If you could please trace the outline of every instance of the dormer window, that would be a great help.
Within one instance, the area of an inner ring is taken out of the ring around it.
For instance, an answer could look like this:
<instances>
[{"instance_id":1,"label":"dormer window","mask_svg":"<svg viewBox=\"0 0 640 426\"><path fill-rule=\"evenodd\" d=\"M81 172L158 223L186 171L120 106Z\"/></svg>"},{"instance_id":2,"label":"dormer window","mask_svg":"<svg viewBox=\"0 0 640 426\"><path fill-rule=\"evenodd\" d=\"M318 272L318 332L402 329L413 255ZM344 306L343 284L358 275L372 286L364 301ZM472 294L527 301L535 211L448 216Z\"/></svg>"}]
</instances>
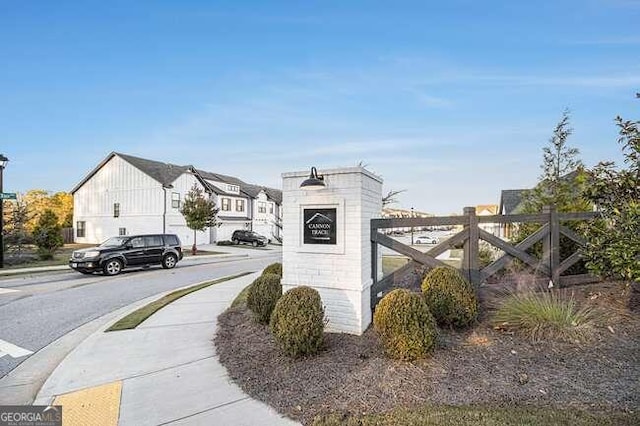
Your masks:
<instances>
[{"instance_id":1,"label":"dormer window","mask_svg":"<svg viewBox=\"0 0 640 426\"><path fill-rule=\"evenodd\" d=\"M235 185L227 184L226 187L227 192L231 192L238 193L239 191L239 186Z\"/></svg>"}]
</instances>

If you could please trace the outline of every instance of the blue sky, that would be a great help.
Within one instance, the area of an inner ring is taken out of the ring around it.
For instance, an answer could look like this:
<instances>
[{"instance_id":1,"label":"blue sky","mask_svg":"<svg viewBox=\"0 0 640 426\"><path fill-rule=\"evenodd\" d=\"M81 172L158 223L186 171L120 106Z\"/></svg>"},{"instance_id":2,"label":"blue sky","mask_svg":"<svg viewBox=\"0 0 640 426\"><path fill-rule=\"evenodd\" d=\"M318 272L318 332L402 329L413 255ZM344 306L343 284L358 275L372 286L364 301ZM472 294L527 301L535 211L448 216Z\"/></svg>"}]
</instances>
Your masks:
<instances>
[{"instance_id":1,"label":"blue sky","mask_svg":"<svg viewBox=\"0 0 640 426\"><path fill-rule=\"evenodd\" d=\"M575 131L570 140L589 167L602 159L621 159L613 118L617 115L640 120L640 101L634 98L640 86L640 0L521 1L380 1L264 2L242 1L0 1L0 149L11 161L3 176L7 193L35 188L67 192L112 150L237 176L249 181L279 187L281 172L362 164L385 179L385 190L404 189L399 206L443 214L462 211L463 206L498 202L500 189L531 187L539 177L542 149L565 108L570 108Z\"/></svg>"}]
</instances>

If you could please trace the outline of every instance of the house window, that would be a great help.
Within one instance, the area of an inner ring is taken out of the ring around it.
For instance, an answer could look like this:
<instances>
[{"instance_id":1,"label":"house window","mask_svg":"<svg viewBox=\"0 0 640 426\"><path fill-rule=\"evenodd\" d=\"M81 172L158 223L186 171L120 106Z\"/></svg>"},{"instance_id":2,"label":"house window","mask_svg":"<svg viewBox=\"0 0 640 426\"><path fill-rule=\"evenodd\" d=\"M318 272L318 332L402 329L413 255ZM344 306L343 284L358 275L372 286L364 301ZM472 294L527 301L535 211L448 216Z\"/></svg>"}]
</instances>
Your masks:
<instances>
[{"instance_id":1,"label":"house window","mask_svg":"<svg viewBox=\"0 0 640 426\"><path fill-rule=\"evenodd\" d=\"M236 185L227 185L226 187L228 192L239 192L239 187Z\"/></svg>"},{"instance_id":2,"label":"house window","mask_svg":"<svg viewBox=\"0 0 640 426\"><path fill-rule=\"evenodd\" d=\"M245 201L243 200L236 200L236 211L239 212L244 212L245 206Z\"/></svg>"},{"instance_id":3,"label":"house window","mask_svg":"<svg viewBox=\"0 0 640 426\"><path fill-rule=\"evenodd\" d=\"M273 203L269 203L269 213L272 214L274 213L274 205Z\"/></svg>"},{"instance_id":4,"label":"house window","mask_svg":"<svg viewBox=\"0 0 640 426\"><path fill-rule=\"evenodd\" d=\"M114 203L113 206L113 217L116 218L120 216L120 204L118 203Z\"/></svg>"},{"instance_id":5,"label":"house window","mask_svg":"<svg viewBox=\"0 0 640 426\"><path fill-rule=\"evenodd\" d=\"M84 221L77 221L76 228L76 236L79 237L85 237L86 222Z\"/></svg>"},{"instance_id":6,"label":"house window","mask_svg":"<svg viewBox=\"0 0 640 426\"><path fill-rule=\"evenodd\" d=\"M125 236L126 234L126 228L119 228L119 236Z\"/></svg>"},{"instance_id":7,"label":"house window","mask_svg":"<svg viewBox=\"0 0 640 426\"><path fill-rule=\"evenodd\" d=\"M264 202L258 202L258 212L261 213L266 213L266 203Z\"/></svg>"},{"instance_id":8,"label":"house window","mask_svg":"<svg viewBox=\"0 0 640 426\"><path fill-rule=\"evenodd\" d=\"M180 207L180 193L173 192L171 196L171 207L177 209L181 208Z\"/></svg>"},{"instance_id":9,"label":"house window","mask_svg":"<svg viewBox=\"0 0 640 426\"><path fill-rule=\"evenodd\" d=\"M221 201L222 205L221 206L223 211L230 211L230 199L228 198L222 198Z\"/></svg>"}]
</instances>

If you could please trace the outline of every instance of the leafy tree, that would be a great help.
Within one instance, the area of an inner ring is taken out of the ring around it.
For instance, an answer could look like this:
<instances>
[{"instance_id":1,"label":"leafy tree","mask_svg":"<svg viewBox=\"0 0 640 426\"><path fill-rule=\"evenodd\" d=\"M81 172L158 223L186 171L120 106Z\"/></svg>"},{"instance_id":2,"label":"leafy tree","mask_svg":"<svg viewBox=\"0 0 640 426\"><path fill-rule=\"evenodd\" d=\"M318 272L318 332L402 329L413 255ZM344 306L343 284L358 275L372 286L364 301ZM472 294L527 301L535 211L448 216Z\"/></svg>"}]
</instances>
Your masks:
<instances>
[{"instance_id":1,"label":"leafy tree","mask_svg":"<svg viewBox=\"0 0 640 426\"><path fill-rule=\"evenodd\" d=\"M64 192L58 192L49 197L49 208L54 211L59 219L60 227L72 227L73 215L73 197L70 193Z\"/></svg>"},{"instance_id":2,"label":"leafy tree","mask_svg":"<svg viewBox=\"0 0 640 426\"><path fill-rule=\"evenodd\" d=\"M29 219L25 228L31 233L38 221L41 214L48 209L53 211L58 218L59 224L63 227L71 227L73 215L73 198L71 194L64 192L58 192L52 195L48 191L40 189L34 189L26 192L23 196L23 200L28 207L29 215Z\"/></svg>"},{"instance_id":3,"label":"leafy tree","mask_svg":"<svg viewBox=\"0 0 640 426\"><path fill-rule=\"evenodd\" d=\"M28 208L29 218L26 226L27 232L33 232L41 216L45 210L49 209L49 195L46 190L38 189L33 189L26 192L22 197Z\"/></svg>"},{"instance_id":4,"label":"leafy tree","mask_svg":"<svg viewBox=\"0 0 640 426\"><path fill-rule=\"evenodd\" d=\"M579 150L568 145L568 139L574 130L570 127L570 116L568 110L564 110L561 119L555 127L548 144L543 149L542 173L536 186L524 194L522 205L522 214L540 213L544 206L554 206L560 212L575 212L592 210L592 205L583 195L587 176L582 162L579 158ZM520 242L540 228L538 224L527 223L519 226L514 237L515 242ZM561 234L560 243L560 256L564 259L577 250L577 244ZM584 225L578 222L570 222L564 225L579 233L583 233ZM542 254L542 243L537 243L529 251L540 258ZM579 263L570 268L569 273L576 273L585 272L583 264Z\"/></svg>"},{"instance_id":5,"label":"leafy tree","mask_svg":"<svg viewBox=\"0 0 640 426\"><path fill-rule=\"evenodd\" d=\"M41 214L33 231L34 242L38 248L38 254L41 260L45 260L52 259L56 250L63 245L63 238L61 234L61 227L58 222L58 218L52 210L48 209Z\"/></svg>"},{"instance_id":6,"label":"leafy tree","mask_svg":"<svg viewBox=\"0 0 640 426\"><path fill-rule=\"evenodd\" d=\"M217 220L217 215L219 210L216 206L214 201L204 196L204 191L195 184L186 195L182 208L180 210L186 221L187 227L194 231L194 238L191 252L195 255L197 251L196 242L196 231L203 231L210 227L218 225Z\"/></svg>"},{"instance_id":7,"label":"leafy tree","mask_svg":"<svg viewBox=\"0 0 640 426\"><path fill-rule=\"evenodd\" d=\"M544 206L553 205L559 211L569 212L591 210L590 204L582 195L586 180L586 175L583 164L579 157L579 149L568 146L567 141L573 131L569 122L570 118L568 110L565 110L560 120L554 129L553 134L549 141L549 145L543 148L543 162L541 166L542 172L539 179L539 183L531 190L526 193L523 200L523 213L536 213L542 211Z\"/></svg>"},{"instance_id":8,"label":"leafy tree","mask_svg":"<svg viewBox=\"0 0 640 426\"><path fill-rule=\"evenodd\" d=\"M29 218L28 207L20 197L15 201L3 203L4 223L3 229L4 235L3 241L5 245L4 252L15 256L20 259L25 245L30 243L30 235L25 228Z\"/></svg>"},{"instance_id":9,"label":"leafy tree","mask_svg":"<svg viewBox=\"0 0 640 426\"><path fill-rule=\"evenodd\" d=\"M588 269L599 276L635 281L635 290L640 296L640 267L640 121L626 121L617 116L616 123L619 130L618 143L621 144L626 168L617 170L613 162L602 162L595 166L589 174L588 187L585 195L595 203L602 216L602 220L590 227L587 234L588 242L585 252Z\"/></svg>"}]
</instances>

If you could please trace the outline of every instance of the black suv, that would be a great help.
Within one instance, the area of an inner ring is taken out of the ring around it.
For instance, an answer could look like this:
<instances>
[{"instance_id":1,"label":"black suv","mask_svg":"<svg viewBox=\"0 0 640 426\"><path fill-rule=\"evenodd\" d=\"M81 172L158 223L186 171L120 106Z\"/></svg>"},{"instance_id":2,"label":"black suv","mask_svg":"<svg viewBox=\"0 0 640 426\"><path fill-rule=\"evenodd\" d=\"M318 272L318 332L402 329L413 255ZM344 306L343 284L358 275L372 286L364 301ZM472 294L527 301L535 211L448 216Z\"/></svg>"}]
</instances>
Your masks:
<instances>
[{"instance_id":1,"label":"black suv","mask_svg":"<svg viewBox=\"0 0 640 426\"><path fill-rule=\"evenodd\" d=\"M126 267L142 267L155 264L161 264L163 268L168 269L175 267L176 263L183 258L181 243L177 235L169 234L152 234L150 235L140 235L112 237L98 246L74 251L69 262L71 268L85 274L101 271L106 275L116 275Z\"/></svg>"},{"instance_id":2,"label":"black suv","mask_svg":"<svg viewBox=\"0 0 640 426\"><path fill-rule=\"evenodd\" d=\"M265 237L252 231L242 230L235 230L232 235L232 241L234 244L238 244L242 242L251 244L255 247L260 246L266 246L269 240Z\"/></svg>"}]
</instances>

